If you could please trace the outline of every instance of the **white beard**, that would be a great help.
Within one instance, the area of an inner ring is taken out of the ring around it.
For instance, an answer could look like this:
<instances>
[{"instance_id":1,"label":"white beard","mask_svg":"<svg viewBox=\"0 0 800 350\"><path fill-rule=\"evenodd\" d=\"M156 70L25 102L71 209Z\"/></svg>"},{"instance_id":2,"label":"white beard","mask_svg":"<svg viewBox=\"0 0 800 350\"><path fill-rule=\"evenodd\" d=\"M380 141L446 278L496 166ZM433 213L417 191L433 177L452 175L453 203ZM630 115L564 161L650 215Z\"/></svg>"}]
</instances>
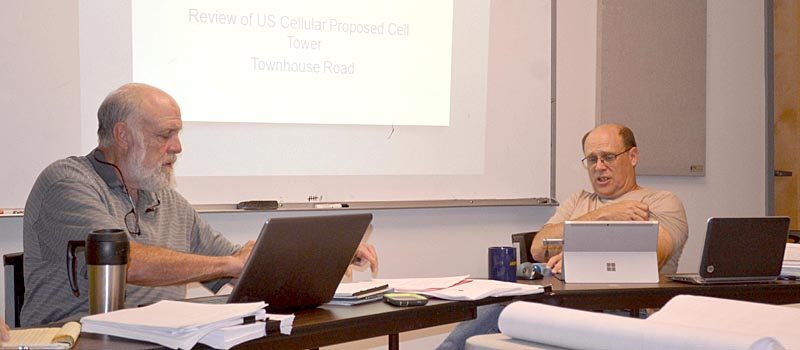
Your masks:
<instances>
[{"instance_id":1,"label":"white beard","mask_svg":"<svg viewBox=\"0 0 800 350\"><path fill-rule=\"evenodd\" d=\"M145 155L143 136L140 131L134 131L134 143L131 154L124 160L127 169L129 169L129 181L138 185L138 189L150 192L155 192L169 188L174 188L176 183L174 173L171 168L166 168L161 165L168 161L174 163L177 159L177 155L173 154L167 154L153 166L148 168L144 163Z\"/></svg>"}]
</instances>

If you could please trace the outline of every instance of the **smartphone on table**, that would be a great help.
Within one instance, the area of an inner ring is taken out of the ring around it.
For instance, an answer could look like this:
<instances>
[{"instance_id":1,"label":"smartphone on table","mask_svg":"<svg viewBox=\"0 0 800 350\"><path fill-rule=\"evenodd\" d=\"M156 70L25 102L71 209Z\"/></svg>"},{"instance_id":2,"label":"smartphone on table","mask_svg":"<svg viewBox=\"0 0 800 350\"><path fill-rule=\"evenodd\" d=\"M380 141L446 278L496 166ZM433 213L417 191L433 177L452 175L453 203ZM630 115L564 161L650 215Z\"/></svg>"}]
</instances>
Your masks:
<instances>
[{"instance_id":1,"label":"smartphone on table","mask_svg":"<svg viewBox=\"0 0 800 350\"><path fill-rule=\"evenodd\" d=\"M428 300L425 296L420 295L411 293L388 293L384 294L384 301L390 304L398 306L421 306L427 304Z\"/></svg>"}]
</instances>

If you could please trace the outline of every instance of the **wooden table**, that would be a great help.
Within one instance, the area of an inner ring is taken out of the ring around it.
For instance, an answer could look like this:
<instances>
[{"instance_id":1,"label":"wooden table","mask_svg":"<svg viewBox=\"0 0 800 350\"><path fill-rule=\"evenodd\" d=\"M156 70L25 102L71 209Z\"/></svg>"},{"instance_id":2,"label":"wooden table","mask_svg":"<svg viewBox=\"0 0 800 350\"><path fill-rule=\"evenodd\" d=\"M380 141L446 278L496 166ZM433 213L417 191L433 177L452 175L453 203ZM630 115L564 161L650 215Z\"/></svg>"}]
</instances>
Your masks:
<instances>
[{"instance_id":1,"label":"wooden table","mask_svg":"<svg viewBox=\"0 0 800 350\"><path fill-rule=\"evenodd\" d=\"M424 307L396 307L380 302L354 306L325 306L296 313L292 334L288 336L275 333L240 345L236 349L307 349L381 336L388 336L389 349L399 349L399 333L472 319L476 316L476 306L519 300L540 302L565 307L588 310L659 308L676 295L687 294L777 304L800 303L800 281L781 281L770 283L701 286L669 281L662 278L661 283L643 284L567 284L554 278L540 280L519 282L529 284L552 285L552 289L542 294L519 297L489 298L472 302L460 302L432 300ZM112 348L117 349L141 349L156 348L154 344L127 340L113 337L85 333L80 336L76 349Z\"/></svg>"}]
</instances>

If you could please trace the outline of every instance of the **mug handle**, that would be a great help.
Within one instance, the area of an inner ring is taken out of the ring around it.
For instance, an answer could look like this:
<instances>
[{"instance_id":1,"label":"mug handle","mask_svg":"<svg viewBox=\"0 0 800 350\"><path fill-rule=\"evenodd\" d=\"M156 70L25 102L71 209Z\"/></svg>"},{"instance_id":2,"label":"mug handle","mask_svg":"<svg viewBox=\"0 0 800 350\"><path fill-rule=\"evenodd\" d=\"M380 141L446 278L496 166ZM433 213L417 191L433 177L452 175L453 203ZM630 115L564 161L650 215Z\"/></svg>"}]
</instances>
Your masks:
<instances>
[{"instance_id":1,"label":"mug handle","mask_svg":"<svg viewBox=\"0 0 800 350\"><path fill-rule=\"evenodd\" d=\"M86 243L85 241L72 240L68 241L67 258L67 270L69 282L72 292L75 297L80 297L80 292L77 285L76 270L77 270L76 266L75 251L78 247L85 247Z\"/></svg>"}]
</instances>

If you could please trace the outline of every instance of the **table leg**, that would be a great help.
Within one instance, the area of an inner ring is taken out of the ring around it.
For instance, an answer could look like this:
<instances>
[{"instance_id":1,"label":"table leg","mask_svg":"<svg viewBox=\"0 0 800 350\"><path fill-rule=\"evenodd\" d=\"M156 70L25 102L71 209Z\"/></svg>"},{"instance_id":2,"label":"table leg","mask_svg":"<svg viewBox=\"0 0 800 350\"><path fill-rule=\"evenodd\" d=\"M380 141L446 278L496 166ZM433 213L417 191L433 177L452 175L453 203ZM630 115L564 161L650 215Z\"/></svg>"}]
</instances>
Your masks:
<instances>
[{"instance_id":1,"label":"table leg","mask_svg":"<svg viewBox=\"0 0 800 350\"><path fill-rule=\"evenodd\" d=\"M399 334L395 333L396 334L390 334L388 335L389 339L388 344L388 350L399 350Z\"/></svg>"}]
</instances>

